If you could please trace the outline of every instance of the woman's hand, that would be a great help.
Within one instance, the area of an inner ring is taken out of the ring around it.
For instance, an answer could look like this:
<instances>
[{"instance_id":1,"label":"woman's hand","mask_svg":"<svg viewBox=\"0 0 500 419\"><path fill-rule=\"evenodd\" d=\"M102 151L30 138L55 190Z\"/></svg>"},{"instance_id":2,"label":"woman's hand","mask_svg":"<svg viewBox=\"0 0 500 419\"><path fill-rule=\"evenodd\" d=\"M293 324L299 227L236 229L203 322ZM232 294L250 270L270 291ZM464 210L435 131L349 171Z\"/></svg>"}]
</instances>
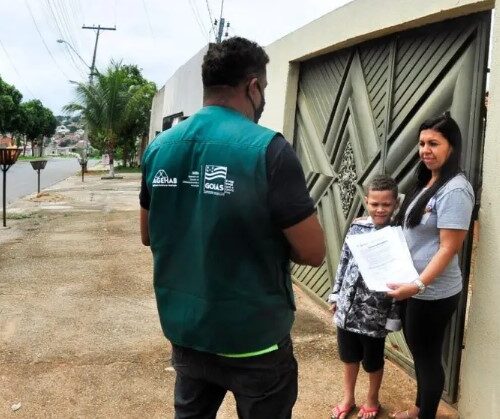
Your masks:
<instances>
[{"instance_id":1,"label":"woman's hand","mask_svg":"<svg viewBox=\"0 0 500 419\"><path fill-rule=\"evenodd\" d=\"M335 314L335 313L337 309L337 305L334 301L333 303L330 303L329 311L333 314Z\"/></svg>"},{"instance_id":2,"label":"woman's hand","mask_svg":"<svg viewBox=\"0 0 500 419\"><path fill-rule=\"evenodd\" d=\"M388 283L387 286L392 290L386 293L388 296L394 298L399 301L399 300L403 300L411 297L415 295L420 291L417 285L412 283L408 284L396 284Z\"/></svg>"}]
</instances>

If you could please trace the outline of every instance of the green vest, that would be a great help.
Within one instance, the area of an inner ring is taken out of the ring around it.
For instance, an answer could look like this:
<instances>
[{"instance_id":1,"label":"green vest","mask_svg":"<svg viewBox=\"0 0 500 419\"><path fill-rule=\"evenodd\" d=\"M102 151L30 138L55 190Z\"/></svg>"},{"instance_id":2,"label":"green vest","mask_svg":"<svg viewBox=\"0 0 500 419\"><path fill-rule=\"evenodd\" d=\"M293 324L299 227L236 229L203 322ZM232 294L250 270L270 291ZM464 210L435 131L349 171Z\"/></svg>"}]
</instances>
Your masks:
<instances>
[{"instance_id":1,"label":"green vest","mask_svg":"<svg viewBox=\"0 0 500 419\"><path fill-rule=\"evenodd\" d=\"M266 148L276 133L254 123L239 113L224 107L208 106L174 127L162 133L148 148L144 157L143 166L151 201L149 213L149 232L154 261L154 284L161 325L166 337L175 344L213 353L237 353L258 351L277 343L289 333L294 319L295 306L289 270L289 247L283 233L271 220L267 197Z\"/></svg>"}]
</instances>

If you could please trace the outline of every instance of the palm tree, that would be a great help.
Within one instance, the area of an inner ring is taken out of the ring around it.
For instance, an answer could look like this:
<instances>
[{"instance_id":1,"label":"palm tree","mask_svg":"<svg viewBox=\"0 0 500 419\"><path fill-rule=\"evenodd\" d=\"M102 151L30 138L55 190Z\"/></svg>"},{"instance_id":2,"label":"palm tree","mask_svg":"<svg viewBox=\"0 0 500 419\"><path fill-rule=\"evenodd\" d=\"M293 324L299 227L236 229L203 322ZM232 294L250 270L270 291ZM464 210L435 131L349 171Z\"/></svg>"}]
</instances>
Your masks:
<instances>
[{"instance_id":1,"label":"palm tree","mask_svg":"<svg viewBox=\"0 0 500 419\"><path fill-rule=\"evenodd\" d=\"M127 106L130 100L131 95L127 78L128 74L126 69L121 63L111 62L106 72L97 74L97 80L93 83L76 83L76 100L65 106L63 110L70 113L79 112L83 118L89 132L92 136L104 138L105 143L110 157L110 177L114 177L114 153L119 134L127 122Z\"/></svg>"}]
</instances>

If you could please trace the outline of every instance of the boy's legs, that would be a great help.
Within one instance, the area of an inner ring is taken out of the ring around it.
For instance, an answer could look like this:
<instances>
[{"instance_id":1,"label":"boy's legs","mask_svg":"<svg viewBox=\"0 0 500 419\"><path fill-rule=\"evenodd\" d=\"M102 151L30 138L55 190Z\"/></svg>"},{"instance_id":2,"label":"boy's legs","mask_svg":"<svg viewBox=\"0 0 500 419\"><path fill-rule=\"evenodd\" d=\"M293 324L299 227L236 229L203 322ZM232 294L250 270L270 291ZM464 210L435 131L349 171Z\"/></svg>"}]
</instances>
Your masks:
<instances>
[{"instance_id":1,"label":"boy's legs","mask_svg":"<svg viewBox=\"0 0 500 419\"><path fill-rule=\"evenodd\" d=\"M341 405L344 407L347 407L355 404L355 387L357 379L360 363L358 362L351 363L344 363L344 373L343 377L344 387L344 398Z\"/></svg>"},{"instance_id":2,"label":"boy's legs","mask_svg":"<svg viewBox=\"0 0 500 419\"><path fill-rule=\"evenodd\" d=\"M376 417L376 409L380 406L379 397L379 392L383 376L385 338L377 338L366 336L362 336L361 339L363 346L363 367L369 376L369 388L366 401L364 406L369 412L360 411L359 417L367 418Z\"/></svg>"},{"instance_id":3,"label":"boy's legs","mask_svg":"<svg viewBox=\"0 0 500 419\"><path fill-rule=\"evenodd\" d=\"M337 407L341 410L345 410L354 405L355 403L355 387L359 369L359 365L363 355L363 348L361 343L359 334L337 327L337 340L340 359L344 362L344 373L343 377L344 391L344 396L342 402ZM347 415L343 414L338 417L342 419Z\"/></svg>"}]
</instances>

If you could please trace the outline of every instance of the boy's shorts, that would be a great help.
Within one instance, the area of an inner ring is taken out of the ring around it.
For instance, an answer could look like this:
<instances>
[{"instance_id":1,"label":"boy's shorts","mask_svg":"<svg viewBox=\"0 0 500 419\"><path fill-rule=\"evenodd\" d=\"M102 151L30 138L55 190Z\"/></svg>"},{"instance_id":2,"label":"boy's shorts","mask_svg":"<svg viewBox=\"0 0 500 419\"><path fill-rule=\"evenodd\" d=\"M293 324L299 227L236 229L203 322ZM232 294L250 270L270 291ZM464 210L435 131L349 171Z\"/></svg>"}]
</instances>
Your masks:
<instances>
[{"instance_id":1,"label":"boy's shorts","mask_svg":"<svg viewBox=\"0 0 500 419\"><path fill-rule=\"evenodd\" d=\"M377 338L368 336L353 332L337 327L337 340L340 359L345 363L353 363L362 362L363 368L366 372L371 373L380 370L384 365L384 356L385 338Z\"/></svg>"}]
</instances>

